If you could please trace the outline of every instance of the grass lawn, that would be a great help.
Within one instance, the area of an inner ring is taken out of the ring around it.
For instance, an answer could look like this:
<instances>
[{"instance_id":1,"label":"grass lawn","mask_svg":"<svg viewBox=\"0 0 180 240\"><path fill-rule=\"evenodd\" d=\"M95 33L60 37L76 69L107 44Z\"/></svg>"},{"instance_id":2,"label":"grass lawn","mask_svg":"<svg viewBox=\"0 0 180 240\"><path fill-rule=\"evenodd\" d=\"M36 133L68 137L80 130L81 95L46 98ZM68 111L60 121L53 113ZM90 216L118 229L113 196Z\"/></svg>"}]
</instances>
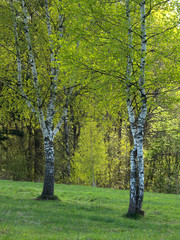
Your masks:
<instances>
[{"instance_id":1,"label":"grass lawn","mask_svg":"<svg viewBox=\"0 0 180 240\"><path fill-rule=\"evenodd\" d=\"M39 183L33 183L6 181L2 180L0 183L0 239L9 240L33 240L37 239L48 240L77 240L81 239L92 240L125 240L123 239L144 240L166 240L170 239L175 240L180 240L180 196L176 195L151 193L145 193L143 209L146 213L145 217L138 220L128 219L125 215L127 212L129 200L129 192L120 190L98 188L57 184L55 186L55 193L60 199L60 201L41 201L33 200L41 193L43 184Z\"/></svg>"}]
</instances>

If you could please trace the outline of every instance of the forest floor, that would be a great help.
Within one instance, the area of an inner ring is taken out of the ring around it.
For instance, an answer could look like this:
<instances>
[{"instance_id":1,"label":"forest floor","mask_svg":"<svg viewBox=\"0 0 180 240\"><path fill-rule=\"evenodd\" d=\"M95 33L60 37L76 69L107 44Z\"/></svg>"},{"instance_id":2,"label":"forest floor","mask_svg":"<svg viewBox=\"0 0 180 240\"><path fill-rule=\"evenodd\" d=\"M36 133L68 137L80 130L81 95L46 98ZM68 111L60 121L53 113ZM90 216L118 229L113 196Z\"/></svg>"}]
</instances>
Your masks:
<instances>
[{"instance_id":1,"label":"forest floor","mask_svg":"<svg viewBox=\"0 0 180 240\"><path fill-rule=\"evenodd\" d=\"M0 183L0 239L9 240L72 240L122 240L126 239L141 240L166 240L170 239L174 240L179 239L180 233L180 196L171 194L145 193L143 209L146 213L145 217L138 219L130 219L126 217L129 200L129 191L78 186L57 184L55 186L55 194L59 196L60 201L38 201L34 199L42 192L42 183L37 183L17 182L1 180Z\"/></svg>"}]
</instances>

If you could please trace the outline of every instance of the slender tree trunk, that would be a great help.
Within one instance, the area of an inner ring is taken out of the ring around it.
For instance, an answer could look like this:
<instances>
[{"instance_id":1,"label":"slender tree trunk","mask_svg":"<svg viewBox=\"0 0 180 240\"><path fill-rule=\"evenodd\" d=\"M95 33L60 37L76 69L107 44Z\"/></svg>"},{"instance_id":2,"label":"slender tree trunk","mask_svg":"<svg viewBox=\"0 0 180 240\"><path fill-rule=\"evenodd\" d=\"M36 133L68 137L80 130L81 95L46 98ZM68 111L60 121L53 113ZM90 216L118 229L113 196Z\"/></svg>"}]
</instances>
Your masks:
<instances>
[{"instance_id":1,"label":"slender tree trunk","mask_svg":"<svg viewBox=\"0 0 180 240\"><path fill-rule=\"evenodd\" d=\"M33 152L33 135L31 123L29 123L31 124L27 126L28 134L28 142L27 157L27 181L33 181L34 178L33 173L33 157L34 159Z\"/></svg>"},{"instance_id":2,"label":"slender tree trunk","mask_svg":"<svg viewBox=\"0 0 180 240\"><path fill-rule=\"evenodd\" d=\"M135 114L133 109L130 91L131 81L131 77L133 61L132 56L132 29L131 24L130 9L130 5L129 0L126 0L126 12L128 27L128 47L129 45L127 59L126 80L126 93L127 99L126 97L127 104L127 108L129 117L131 132L133 137L134 143L134 147L132 151L131 150L130 161L131 168L130 175L130 200L129 204L128 215L132 215L136 213L136 207L137 179L137 165L136 161L137 153L136 132L136 127Z\"/></svg>"},{"instance_id":3,"label":"slender tree trunk","mask_svg":"<svg viewBox=\"0 0 180 240\"><path fill-rule=\"evenodd\" d=\"M47 113L46 122L45 120L44 113L42 109L42 102L41 93L38 80L38 75L37 71L36 64L33 52L33 48L31 42L28 23L28 15L27 11L26 2L22 0L22 7L24 15L24 25L27 45L28 47L29 57L29 61L31 65L32 74L33 78L33 82L36 94L37 106L38 117L39 121L42 131L44 139L45 162L45 170L44 185L43 190L41 196L43 198L51 198L54 194L54 158L53 137L52 125L54 114L54 102L56 98L56 82L51 79L50 96L49 103L47 109ZM47 23L48 29L48 34L49 32L49 22ZM54 67L51 72L54 76ZM51 56L51 60L53 61L53 56ZM47 15L47 19L49 19L49 15ZM56 75L53 77L56 78Z\"/></svg>"},{"instance_id":4,"label":"slender tree trunk","mask_svg":"<svg viewBox=\"0 0 180 240\"><path fill-rule=\"evenodd\" d=\"M44 156L43 141L43 137L42 132L40 128L35 128L34 131L34 146L35 150L34 167L34 181L38 181L41 180L44 174Z\"/></svg>"},{"instance_id":5,"label":"slender tree trunk","mask_svg":"<svg viewBox=\"0 0 180 240\"><path fill-rule=\"evenodd\" d=\"M145 0L141 0L140 4L141 16L141 53L140 72L139 83L139 87L141 102L141 108L137 124L137 153L138 167L139 193L138 191L137 209L138 213L143 214L145 213L141 210L142 206L144 194L144 166L143 149L144 131L145 123L147 112L147 100L144 86L145 82L145 73L146 53L146 47L147 43L146 38L146 24L145 20L146 20L145 8L145 4L146 4Z\"/></svg>"},{"instance_id":6,"label":"slender tree trunk","mask_svg":"<svg viewBox=\"0 0 180 240\"><path fill-rule=\"evenodd\" d=\"M80 124L77 118L76 121L74 115L74 110L72 104L70 104L70 113L71 117L70 121L72 122L72 127L73 139L72 148L73 146L72 153L70 154L74 155L77 145L79 136L80 136L80 128L81 130Z\"/></svg>"},{"instance_id":7,"label":"slender tree trunk","mask_svg":"<svg viewBox=\"0 0 180 240\"><path fill-rule=\"evenodd\" d=\"M137 212L140 213L142 212L142 206L144 194L144 163L143 152L143 148L144 130L144 122L143 120L141 127L139 124L137 131L137 152L138 174L138 187L137 204Z\"/></svg>"},{"instance_id":8,"label":"slender tree trunk","mask_svg":"<svg viewBox=\"0 0 180 240\"><path fill-rule=\"evenodd\" d=\"M137 152L136 145L132 151L131 150L130 163L131 167L130 176L130 200L129 205L128 214L132 215L136 213L136 200L137 196L136 198L137 190L137 173L136 160Z\"/></svg>"},{"instance_id":9,"label":"slender tree trunk","mask_svg":"<svg viewBox=\"0 0 180 240\"><path fill-rule=\"evenodd\" d=\"M127 61L126 82L127 106L128 112L131 130L132 136L133 136L134 146L133 150L131 151L130 162L131 166L130 181L130 201L129 205L128 214L130 216L137 214L145 214L142 210L142 206L144 193L144 169L143 150L144 128L147 111L146 95L144 87L145 79L145 69L146 47L146 35L145 12L145 1L141 0L140 4L141 16L141 53L140 68L139 85L139 89L141 101L141 106L139 115L136 120L132 104L130 88L131 88L131 78L133 62L132 55L132 42L133 42L131 25L130 10L130 1L126 0L126 12L128 27L128 46L129 44Z\"/></svg>"},{"instance_id":10,"label":"slender tree trunk","mask_svg":"<svg viewBox=\"0 0 180 240\"><path fill-rule=\"evenodd\" d=\"M71 168L70 163L70 155L69 140L69 134L68 119L69 102L68 100L69 90L68 91L66 87L64 88L64 92L67 97L65 105L66 110L65 113L66 113L64 117L64 140L66 152L67 166L67 176L69 180L70 177L70 172Z\"/></svg>"},{"instance_id":11,"label":"slender tree trunk","mask_svg":"<svg viewBox=\"0 0 180 240\"><path fill-rule=\"evenodd\" d=\"M70 164L70 156L69 141L69 132L68 125L68 121L67 114L64 119L64 126L65 142L66 153L67 159L67 174L69 179L70 175L70 169L71 171L70 167L71 169Z\"/></svg>"},{"instance_id":12,"label":"slender tree trunk","mask_svg":"<svg viewBox=\"0 0 180 240\"><path fill-rule=\"evenodd\" d=\"M49 101L46 110L43 105L42 94L41 89L39 85L37 68L32 46L31 41L28 22L28 14L25 0L22 0L23 20L24 24L24 28L29 57L29 61L31 68L32 74L32 78L33 86L35 91L36 101L29 100L23 89L22 78L22 69L21 58L16 20L16 15L17 11L14 10L13 4L13 0L11 0L10 3L12 9L13 15L13 20L15 39L17 61L18 81L18 85L21 95L25 100L28 106L38 119L42 130L44 141L45 163L45 170L44 185L41 197L44 198L53 198L54 192L54 154L53 141L55 136L61 127L64 117L67 113L67 109L65 107L63 115L60 119L53 131L53 123L55 111L55 104L57 92L58 67L54 67L56 61L53 50L53 44L51 36L51 20L49 14L48 4L48 0L45 0L45 5L48 35L49 35L51 62L50 82L51 82L49 92ZM60 38L63 36L63 16L59 13L59 30L58 34Z\"/></svg>"},{"instance_id":13,"label":"slender tree trunk","mask_svg":"<svg viewBox=\"0 0 180 240\"><path fill-rule=\"evenodd\" d=\"M44 183L43 190L41 196L42 198L49 199L54 197L54 151L53 142L51 138L50 137L46 137L44 138L44 142L45 160L45 172Z\"/></svg>"}]
</instances>

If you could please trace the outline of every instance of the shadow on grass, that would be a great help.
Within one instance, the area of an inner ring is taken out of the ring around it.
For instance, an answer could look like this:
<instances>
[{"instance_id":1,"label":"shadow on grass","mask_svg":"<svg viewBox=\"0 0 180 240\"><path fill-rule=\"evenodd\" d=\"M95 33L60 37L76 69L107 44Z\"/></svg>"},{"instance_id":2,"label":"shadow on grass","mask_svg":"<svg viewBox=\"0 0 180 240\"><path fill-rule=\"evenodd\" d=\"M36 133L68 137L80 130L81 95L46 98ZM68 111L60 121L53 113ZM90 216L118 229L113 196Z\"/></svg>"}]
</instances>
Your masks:
<instances>
[{"instance_id":1,"label":"shadow on grass","mask_svg":"<svg viewBox=\"0 0 180 240\"><path fill-rule=\"evenodd\" d=\"M58 233L72 235L76 232L80 234L90 234L93 232L104 233L116 232L118 233L136 231L142 232L142 229L155 229L159 230L161 226L163 227L163 222L157 224L156 219L137 218L129 219L125 212L107 207L91 201L84 203L69 199L65 201L55 201L51 200L47 201L35 201L32 199L16 199L10 196L0 195L1 202L0 209L0 222L11 228L21 228L30 233L32 231L38 235L40 231L49 233L49 235L53 234L57 231Z\"/></svg>"},{"instance_id":2,"label":"shadow on grass","mask_svg":"<svg viewBox=\"0 0 180 240\"><path fill-rule=\"evenodd\" d=\"M31 227L36 227L38 221L39 227L45 227L53 231L54 227L63 228L65 232L69 232L73 231L78 228L83 230L86 229L86 232L92 231L93 228L106 229L118 228L120 226L127 229L132 228L132 224L126 224L131 222L129 219L125 218L125 214L122 213L103 206L97 206L87 205L75 202L51 201L35 201L27 199L16 199L9 197L1 195L1 217L6 224L22 225L28 228L30 223ZM139 226L134 225L134 229Z\"/></svg>"},{"instance_id":3,"label":"shadow on grass","mask_svg":"<svg viewBox=\"0 0 180 240\"><path fill-rule=\"evenodd\" d=\"M40 195L33 200L44 200L42 201L47 200L53 200L60 201L59 197L55 195L50 196L44 195Z\"/></svg>"}]
</instances>

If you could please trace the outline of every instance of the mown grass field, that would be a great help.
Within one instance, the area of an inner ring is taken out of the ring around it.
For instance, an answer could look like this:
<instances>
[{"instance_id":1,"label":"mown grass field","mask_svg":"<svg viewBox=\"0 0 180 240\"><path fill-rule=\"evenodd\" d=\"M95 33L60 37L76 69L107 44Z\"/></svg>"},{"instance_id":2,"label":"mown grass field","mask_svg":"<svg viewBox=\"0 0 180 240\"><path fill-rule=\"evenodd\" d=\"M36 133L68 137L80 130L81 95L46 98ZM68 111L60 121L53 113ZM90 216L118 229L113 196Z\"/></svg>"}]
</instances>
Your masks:
<instances>
[{"instance_id":1,"label":"mown grass field","mask_svg":"<svg viewBox=\"0 0 180 240\"><path fill-rule=\"evenodd\" d=\"M176 195L151 193L145 193L143 210L147 213L145 217L137 220L129 219L125 216L127 212L129 197L129 192L120 190L107 189L79 186L61 185L55 185L55 193L60 199L60 201L41 201L33 200L42 192L42 183L36 183L15 182L1 180L0 183L0 239L9 240L41 240L50 240L76 240L80 239L85 240L122 240L126 239L149 240L166 240L170 239L175 240L180 240L180 196Z\"/></svg>"}]
</instances>

